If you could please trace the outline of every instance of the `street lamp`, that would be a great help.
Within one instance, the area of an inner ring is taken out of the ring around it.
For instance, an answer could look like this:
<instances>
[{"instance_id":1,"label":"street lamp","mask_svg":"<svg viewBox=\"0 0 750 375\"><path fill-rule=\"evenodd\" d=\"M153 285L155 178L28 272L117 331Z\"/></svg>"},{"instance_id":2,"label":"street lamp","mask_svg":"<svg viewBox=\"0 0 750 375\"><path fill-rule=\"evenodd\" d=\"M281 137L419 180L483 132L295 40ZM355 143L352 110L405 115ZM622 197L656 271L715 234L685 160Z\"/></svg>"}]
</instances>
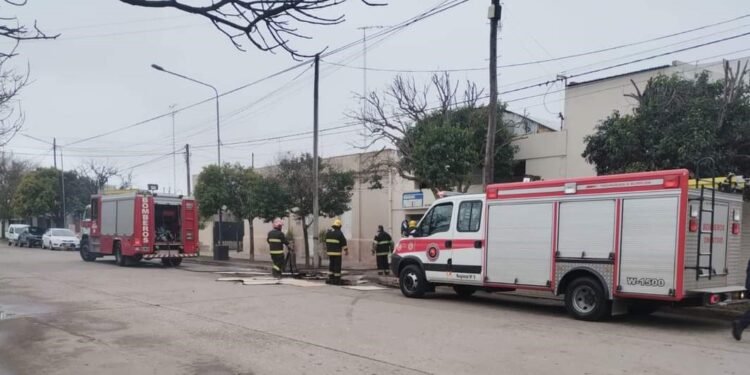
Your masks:
<instances>
[{"instance_id":1,"label":"street lamp","mask_svg":"<svg viewBox=\"0 0 750 375\"><path fill-rule=\"evenodd\" d=\"M151 67L156 70L205 86L210 88L214 91L216 107L216 119L217 141L217 159L219 168L221 168L221 153L220 122L219 97L219 93L215 86L209 84L166 69L159 65L155 64L151 64ZM223 245L222 234L223 210L219 209L218 245Z\"/></svg>"}]
</instances>

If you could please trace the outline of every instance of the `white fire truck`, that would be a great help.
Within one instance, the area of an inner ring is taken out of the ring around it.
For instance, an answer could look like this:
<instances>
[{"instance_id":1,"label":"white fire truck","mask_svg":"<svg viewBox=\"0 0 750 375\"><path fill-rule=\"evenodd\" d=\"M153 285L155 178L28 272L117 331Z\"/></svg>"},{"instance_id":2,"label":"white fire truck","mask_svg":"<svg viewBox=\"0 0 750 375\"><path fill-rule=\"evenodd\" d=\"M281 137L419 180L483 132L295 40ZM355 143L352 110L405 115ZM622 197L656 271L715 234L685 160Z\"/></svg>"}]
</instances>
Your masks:
<instances>
[{"instance_id":1,"label":"white fire truck","mask_svg":"<svg viewBox=\"0 0 750 375\"><path fill-rule=\"evenodd\" d=\"M165 266L179 266L184 257L198 257L198 209L195 199L176 195L155 193L149 191L132 190L128 191L116 191L92 196L91 204L87 207L82 224L82 235L80 249L81 258L88 262L107 255L114 255L117 265L124 266L134 264L143 259L160 259Z\"/></svg>"},{"instance_id":2,"label":"white fire truck","mask_svg":"<svg viewBox=\"0 0 750 375\"><path fill-rule=\"evenodd\" d=\"M745 269L750 254L741 247L742 196L718 191L712 187L689 188L689 177L686 169L572 179L489 185L484 194L448 196L435 201L420 222L414 235L400 240L395 249L391 269L399 277L402 293L408 297L419 297L438 286L452 286L459 295L467 296L478 290L495 291L534 290L564 295L566 309L575 319L600 320L610 315L628 312L651 312L662 304L685 305L712 305L728 303L744 298Z\"/></svg>"}]
</instances>

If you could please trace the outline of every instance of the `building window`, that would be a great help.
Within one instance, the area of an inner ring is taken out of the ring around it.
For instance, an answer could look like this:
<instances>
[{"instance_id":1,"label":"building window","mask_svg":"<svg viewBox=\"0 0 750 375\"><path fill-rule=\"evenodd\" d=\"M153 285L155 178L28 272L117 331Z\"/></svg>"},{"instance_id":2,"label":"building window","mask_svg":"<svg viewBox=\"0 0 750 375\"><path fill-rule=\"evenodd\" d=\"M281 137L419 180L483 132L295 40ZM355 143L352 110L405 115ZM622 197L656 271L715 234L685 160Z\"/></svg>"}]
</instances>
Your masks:
<instances>
[{"instance_id":1,"label":"building window","mask_svg":"<svg viewBox=\"0 0 750 375\"><path fill-rule=\"evenodd\" d=\"M459 207L457 229L460 232L475 232L479 231L482 209L482 201L468 201L466 202L462 202Z\"/></svg>"}]
</instances>

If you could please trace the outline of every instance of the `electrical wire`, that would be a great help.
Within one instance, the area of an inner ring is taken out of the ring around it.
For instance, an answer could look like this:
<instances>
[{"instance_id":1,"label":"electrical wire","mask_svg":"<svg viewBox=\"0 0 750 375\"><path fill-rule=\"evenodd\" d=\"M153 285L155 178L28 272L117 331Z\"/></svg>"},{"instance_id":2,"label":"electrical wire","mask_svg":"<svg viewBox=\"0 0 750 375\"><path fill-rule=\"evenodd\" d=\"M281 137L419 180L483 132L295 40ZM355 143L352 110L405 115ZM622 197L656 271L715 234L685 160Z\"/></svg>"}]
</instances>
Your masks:
<instances>
[{"instance_id":1,"label":"electrical wire","mask_svg":"<svg viewBox=\"0 0 750 375\"><path fill-rule=\"evenodd\" d=\"M110 135L126 130L134 128L148 123L186 110L214 100L214 97L175 109L169 112L160 114L144 120L95 135L91 136L68 143L66 146L78 144ZM374 34L373 38L388 34L409 26L415 23L446 11L464 3L468 2L468 0L458 0L454 1L444 1L439 5L419 15L390 28ZM305 66L314 60L308 59L259 79L222 93L219 93L218 97L229 95L253 86L289 72ZM355 41L328 52L321 53L320 57L327 57L339 53L355 46L362 42L360 38Z\"/></svg>"},{"instance_id":2,"label":"electrical wire","mask_svg":"<svg viewBox=\"0 0 750 375\"><path fill-rule=\"evenodd\" d=\"M697 31L703 30L714 27L733 22L750 17L750 13L722 21L656 37L650 39L622 44L604 48L562 56L516 63L498 65L498 68L509 68L540 64L570 59L607 52L615 50L649 43L691 33ZM332 62L325 61L329 64L352 69L380 72L405 73L428 73L451 72L481 71L489 69L485 66L481 67L463 68L439 69L418 70L416 69L395 69L355 66L348 65Z\"/></svg>"}]
</instances>

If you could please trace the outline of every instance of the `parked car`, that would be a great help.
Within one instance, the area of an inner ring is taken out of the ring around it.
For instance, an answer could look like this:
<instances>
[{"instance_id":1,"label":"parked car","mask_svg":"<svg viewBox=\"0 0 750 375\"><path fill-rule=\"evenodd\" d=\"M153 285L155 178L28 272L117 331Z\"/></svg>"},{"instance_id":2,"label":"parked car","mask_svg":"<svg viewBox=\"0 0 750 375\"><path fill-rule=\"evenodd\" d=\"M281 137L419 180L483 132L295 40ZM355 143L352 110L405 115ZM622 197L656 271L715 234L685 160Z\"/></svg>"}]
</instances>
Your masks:
<instances>
[{"instance_id":1,"label":"parked car","mask_svg":"<svg viewBox=\"0 0 750 375\"><path fill-rule=\"evenodd\" d=\"M42 249L61 250L76 250L80 244L80 240L71 230L63 228L51 228L46 231L42 237Z\"/></svg>"},{"instance_id":2,"label":"parked car","mask_svg":"<svg viewBox=\"0 0 750 375\"><path fill-rule=\"evenodd\" d=\"M19 236L17 240L18 246L22 247L26 246L31 248L42 245L42 237L45 231L43 228L31 226L32 227L25 228Z\"/></svg>"},{"instance_id":3,"label":"parked car","mask_svg":"<svg viewBox=\"0 0 750 375\"><path fill-rule=\"evenodd\" d=\"M16 244L17 247L17 240L19 236L24 230L26 228L30 225L22 224L10 224L6 230L5 236L8 241L9 246Z\"/></svg>"}]
</instances>

